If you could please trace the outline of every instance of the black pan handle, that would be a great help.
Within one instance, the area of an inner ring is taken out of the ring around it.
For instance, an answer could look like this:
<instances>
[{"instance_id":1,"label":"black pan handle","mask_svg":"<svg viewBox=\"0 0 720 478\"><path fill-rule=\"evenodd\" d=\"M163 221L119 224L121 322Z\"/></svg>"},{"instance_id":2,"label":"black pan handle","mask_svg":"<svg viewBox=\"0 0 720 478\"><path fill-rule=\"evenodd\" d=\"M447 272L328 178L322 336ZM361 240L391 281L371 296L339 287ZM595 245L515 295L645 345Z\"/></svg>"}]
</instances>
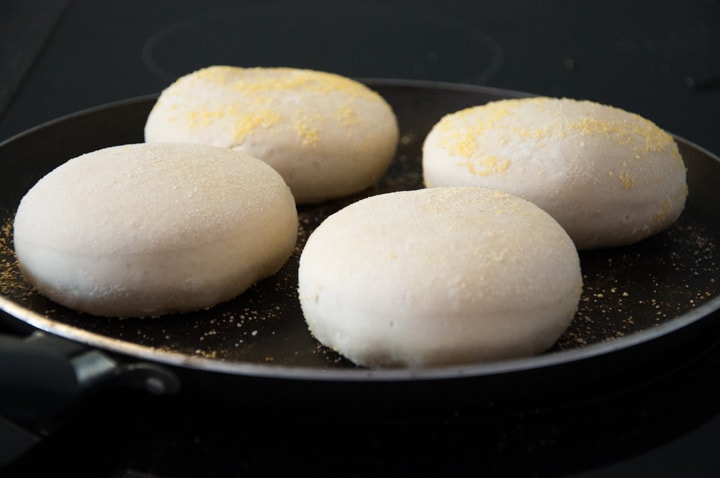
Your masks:
<instances>
[{"instance_id":1,"label":"black pan handle","mask_svg":"<svg viewBox=\"0 0 720 478\"><path fill-rule=\"evenodd\" d=\"M177 392L180 386L179 380L173 372L159 365L151 363L130 363L101 351L58 337L37 331L24 338L0 334L0 465L11 461L39 441L57 419L73 405L86 391L103 386L117 386L139 388L154 394L169 394Z\"/></svg>"}]
</instances>

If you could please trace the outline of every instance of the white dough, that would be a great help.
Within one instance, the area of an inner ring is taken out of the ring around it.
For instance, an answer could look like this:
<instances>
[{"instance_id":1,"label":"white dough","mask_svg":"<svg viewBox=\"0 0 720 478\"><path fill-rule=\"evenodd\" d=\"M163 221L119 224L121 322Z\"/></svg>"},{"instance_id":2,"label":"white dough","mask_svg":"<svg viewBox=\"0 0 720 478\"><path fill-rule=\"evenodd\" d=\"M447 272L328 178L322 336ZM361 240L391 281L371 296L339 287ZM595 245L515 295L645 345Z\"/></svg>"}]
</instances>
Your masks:
<instances>
[{"instance_id":1,"label":"white dough","mask_svg":"<svg viewBox=\"0 0 720 478\"><path fill-rule=\"evenodd\" d=\"M356 193L374 185L389 167L396 150L399 134L396 118L389 104L378 94L359 82L332 73L290 68L245 68L226 66L211 66L183 76L163 91L146 121L145 138L147 142L185 142L202 143L239 150L265 161L276 169L288 183L298 203L315 203Z\"/></svg>"},{"instance_id":2,"label":"white dough","mask_svg":"<svg viewBox=\"0 0 720 478\"><path fill-rule=\"evenodd\" d=\"M203 309L234 297L259 280L277 272L293 252L297 236L297 213L292 195L279 174L263 162L239 152L203 145L157 143L125 145L99 150L69 160L38 181L21 200L14 222L14 246L21 270L40 293L59 303L76 310L102 316L150 316Z\"/></svg>"},{"instance_id":3,"label":"white dough","mask_svg":"<svg viewBox=\"0 0 720 478\"><path fill-rule=\"evenodd\" d=\"M327 218L310 236L299 260L299 298L309 329L319 341L358 364L370 367L423 367L497 360L535 354L551 348L573 319L581 295L582 281L577 250L564 230L549 215L531 203L509 194L478 187L450 187L391 193L369 197L348 206Z\"/></svg>"},{"instance_id":4,"label":"white dough","mask_svg":"<svg viewBox=\"0 0 720 478\"><path fill-rule=\"evenodd\" d=\"M564 227L580 249L593 249L631 244L653 235L674 223L683 211L687 194L686 168L673 138L650 121L620 109L587 101L541 97L497 101L449 114L435 124L426 138L423 149L423 173L426 186L481 186L499 189L525 198L547 211Z\"/></svg>"}]
</instances>

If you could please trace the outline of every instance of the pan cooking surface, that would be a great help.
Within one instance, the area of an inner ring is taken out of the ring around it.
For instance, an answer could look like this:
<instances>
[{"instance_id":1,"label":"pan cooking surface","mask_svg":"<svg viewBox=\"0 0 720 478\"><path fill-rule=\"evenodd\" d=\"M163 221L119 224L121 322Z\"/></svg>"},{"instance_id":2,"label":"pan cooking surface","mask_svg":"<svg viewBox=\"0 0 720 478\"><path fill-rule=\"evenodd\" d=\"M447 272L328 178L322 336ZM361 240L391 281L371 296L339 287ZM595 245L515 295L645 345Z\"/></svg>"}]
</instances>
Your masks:
<instances>
[{"instance_id":1,"label":"pan cooking surface","mask_svg":"<svg viewBox=\"0 0 720 478\"><path fill-rule=\"evenodd\" d=\"M368 81L394 107L402 130L398 153L392 167L378 185L365 193L318 206L301 206L299 238L294 255L276 276L265 279L237 298L205 311L142 319L110 319L81 314L55 304L36 293L19 272L12 249L12 217L23 194L44 174L71 157L106 146L142 141L142 128L156 97L139 98L82 112L26 132L0 146L0 306L8 313L42 329L98 347L172 363L239 373L314 372L331 377L351 377L358 374L393 377L416 376L417 372L364 371L316 342L305 326L296 293L298 257L309 234L326 216L367 195L422 187L421 168L421 145L427 132L446 113L499 98L525 96L519 93L477 87L393 81ZM672 228L633 246L580 253L585 288L576 317L567 331L551 350L540 356L508 362L524 369L590 354L609 353L614 349L670 333L703 318L720 306L720 294L718 208L713 201L713 182L720 180L720 164L713 155L677 138L687 166L690 195L683 215ZM506 362L505 369L496 364L451 368L448 375L495 372L513 369Z\"/></svg>"}]
</instances>

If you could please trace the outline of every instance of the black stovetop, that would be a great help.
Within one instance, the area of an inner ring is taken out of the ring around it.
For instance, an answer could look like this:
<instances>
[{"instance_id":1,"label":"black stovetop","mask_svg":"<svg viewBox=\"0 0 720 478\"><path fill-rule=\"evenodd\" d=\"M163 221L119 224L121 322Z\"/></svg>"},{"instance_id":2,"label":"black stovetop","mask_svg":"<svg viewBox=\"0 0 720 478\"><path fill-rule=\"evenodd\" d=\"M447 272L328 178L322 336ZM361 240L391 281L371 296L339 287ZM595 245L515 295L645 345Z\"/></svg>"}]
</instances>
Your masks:
<instances>
[{"instance_id":1,"label":"black stovetop","mask_svg":"<svg viewBox=\"0 0 720 478\"><path fill-rule=\"evenodd\" d=\"M0 141L53 118L101 104L160 91L179 75L209 64L296 66L326 70L358 78L397 78L476 84L537 94L582 98L612 104L647 117L665 129L718 154L720 146L720 2L711 0L619 2L423 1L308 1L74 0L4 1L0 6ZM499 412L467 409L431 410L400 415L355 414L324 416L291 407L251 407L221 399L210 402L190 396L154 397L134 390L106 390L82 399L46 439L0 472L20 476L190 476L321 475L390 476L425 473L447 476L564 476L592 477L649 476L714 476L720 474L720 396L715 383L720 377L720 334L716 327L680 351L668 350L669 359L650 381L629 388L603 387L569 401L560 396L518 403ZM1 333L22 334L7 319L0 322Z\"/></svg>"}]
</instances>

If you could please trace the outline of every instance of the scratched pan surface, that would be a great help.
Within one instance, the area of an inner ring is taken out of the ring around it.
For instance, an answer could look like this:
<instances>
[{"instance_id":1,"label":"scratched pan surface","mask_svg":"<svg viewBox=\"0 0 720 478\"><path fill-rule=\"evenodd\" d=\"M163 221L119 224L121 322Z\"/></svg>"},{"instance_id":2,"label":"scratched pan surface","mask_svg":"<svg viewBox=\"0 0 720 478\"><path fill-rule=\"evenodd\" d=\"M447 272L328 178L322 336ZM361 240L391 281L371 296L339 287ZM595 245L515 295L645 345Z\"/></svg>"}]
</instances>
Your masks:
<instances>
[{"instance_id":1,"label":"scratched pan surface","mask_svg":"<svg viewBox=\"0 0 720 478\"><path fill-rule=\"evenodd\" d=\"M711 320L720 303L720 251L720 211L715 196L715 185L720 183L720 162L713 154L677 138L688 168L689 200L681 219L668 230L634 246L580 253L585 287L576 319L555 346L543 355L515 360L414 371L360 369L317 343L307 331L296 296L297 261L306 237L328 215L362 195L315 207L301 207L298 249L278 275L261 282L236 299L204 311L149 319L109 319L80 314L55 304L34 292L19 274L12 250L12 217L21 197L42 175L76 155L112 145L141 142L144 121L156 98L149 96L93 108L35 128L0 145L0 274L0 307L10 315L33 326L89 346L182 369L224 375L279 380L297 379L318 382L397 382L494 377L546 371L556 367L629 352L651 342L663 345L653 353L665 354L685 330ZM473 86L387 80L366 81L392 104L401 127L401 141L395 162L378 186L364 195L421 187L421 144L429 129L446 113L499 98L527 96L521 93Z\"/></svg>"}]
</instances>

